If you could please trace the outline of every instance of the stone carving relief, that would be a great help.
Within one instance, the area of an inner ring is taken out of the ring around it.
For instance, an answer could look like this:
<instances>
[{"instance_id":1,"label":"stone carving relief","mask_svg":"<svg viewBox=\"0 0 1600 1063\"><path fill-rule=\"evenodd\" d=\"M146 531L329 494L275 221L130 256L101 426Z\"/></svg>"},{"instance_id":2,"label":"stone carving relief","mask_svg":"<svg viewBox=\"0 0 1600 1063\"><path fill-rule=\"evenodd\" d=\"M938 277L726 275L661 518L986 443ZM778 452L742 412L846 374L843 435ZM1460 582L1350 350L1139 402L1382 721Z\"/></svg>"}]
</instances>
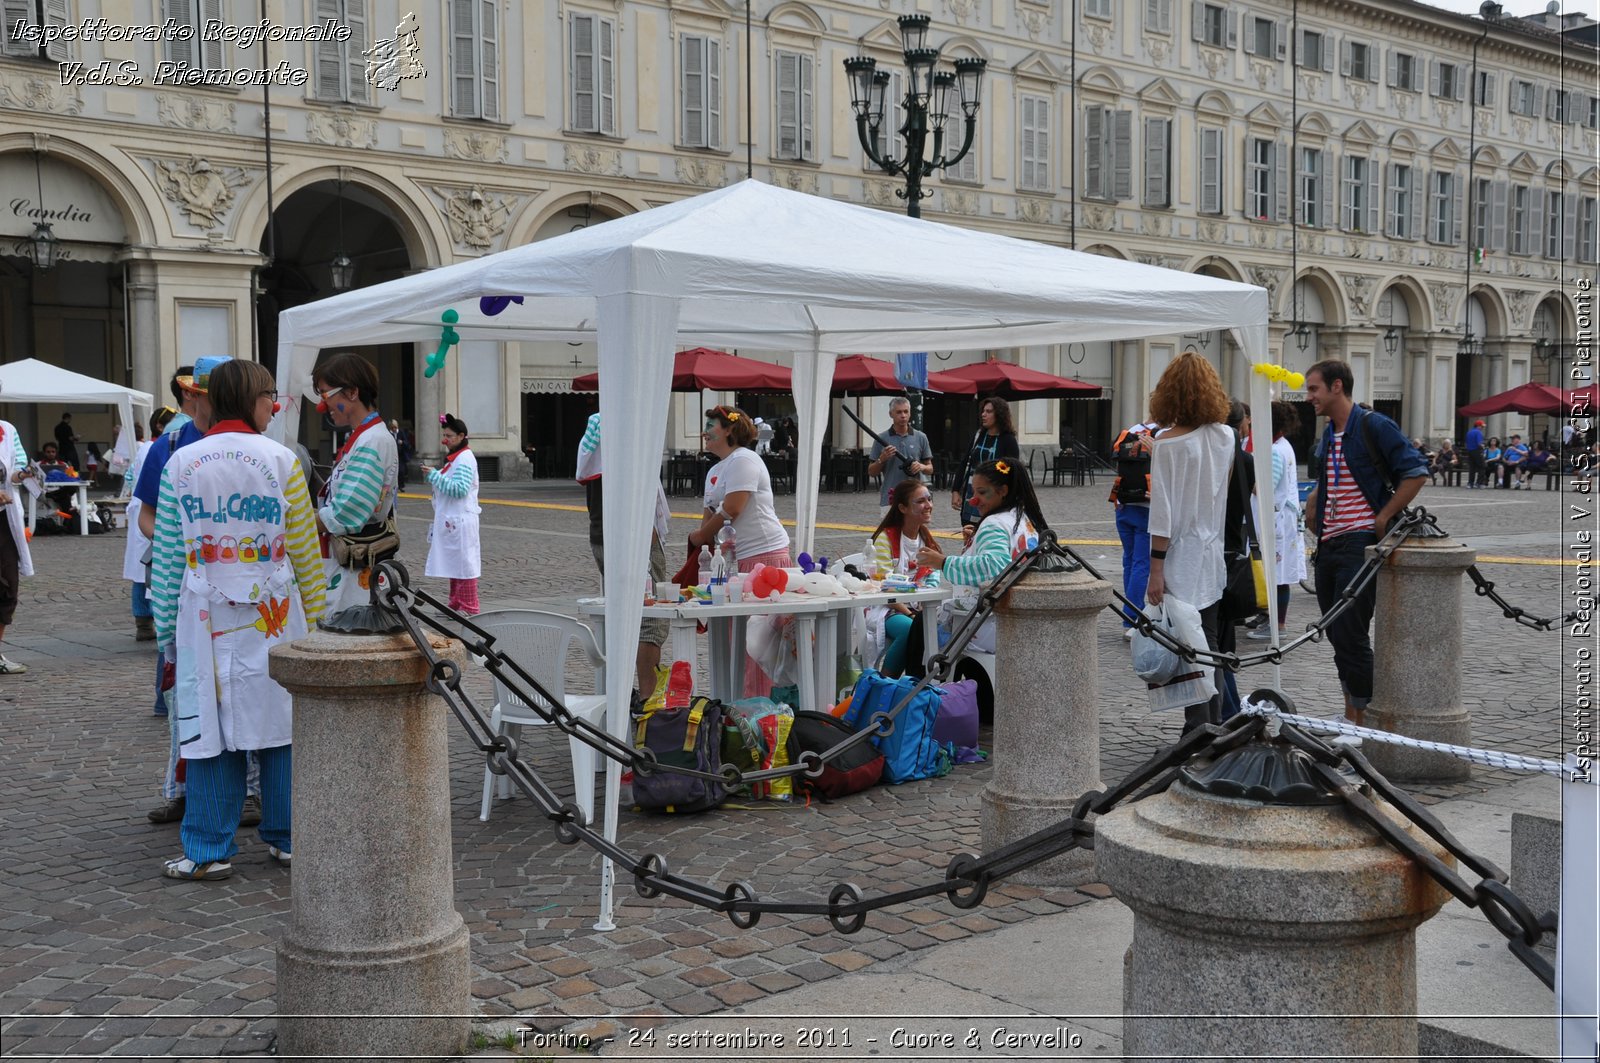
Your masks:
<instances>
[{"instance_id":1,"label":"stone carving relief","mask_svg":"<svg viewBox=\"0 0 1600 1063\"><path fill-rule=\"evenodd\" d=\"M1404 91L1392 91L1390 95L1390 103L1400 117L1405 118L1408 114L1413 98L1412 94Z\"/></svg>"},{"instance_id":2,"label":"stone carving relief","mask_svg":"<svg viewBox=\"0 0 1600 1063\"><path fill-rule=\"evenodd\" d=\"M1368 256L1368 245L1366 241L1358 238L1346 236L1344 240L1344 251L1346 256L1355 259L1360 259Z\"/></svg>"},{"instance_id":3,"label":"stone carving relief","mask_svg":"<svg viewBox=\"0 0 1600 1063\"><path fill-rule=\"evenodd\" d=\"M1019 3L1017 7L1018 20L1031 40L1037 40L1049 23L1049 10ZM1089 26L1091 41L1096 41L1096 31L1100 31L1100 38L1093 48L1098 54L1109 36L1109 29L1098 26Z\"/></svg>"},{"instance_id":4,"label":"stone carving relief","mask_svg":"<svg viewBox=\"0 0 1600 1063\"><path fill-rule=\"evenodd\" d=\"M1326 241L1324 234L1316 232L1306 232L1302 231L1298 237L1299 252L1322 256L1324 252Z\"/></svg>"},{"instance_id":5,"label":"stone carving relief","mask_svg":"<svg viewBox=\"0 0 1600 1063\"><path fill-rule=\"evenodd\" d=\"M1440 99L1435 99L1434 107L1437 118L1441 125L1450 127L1454 122L1458 107L1457 102Z\"/></svg>"},{"instance_id":6,"label":"stone carving relief","mask_svg":"<svg viewBox=\"0 0 1600 1063\"><path fill-rule=\"evenodd\" d=\"M726 182L726 168L721 162L710 159L680 156L676 161L676 171L679 182L709 188L722 187Z\"/></svg>"},{"instance_id":7,"label":"stone carving relief","mask_svg":"<svg viewBox=\"0 0 1600 1063\"><path fill-rule=\"evenodd\" d=\"M1250 74L1260 88L1264 90L1273 79L1276 72L1276 66L1272 63L1251 61L1250 66Z\"/></svg>"},{"instance_id":8,"label":"stone carving relief","mask_svg":"<svg viewBox=\"0 0 1600 1063\"><path fill-rule=\"evenodd\" d=\"M357 114L351 110L340 108L329 111L313 111L307 113L307 137L310 142L343 147L372 149L378 146L378 128L375 120Z\"/></svg>"},{"instance_id":9,"label":"stone carving relief","mask_svg":"<svg viewBox=\"0 0 1600 1063\"><path fill-rule=\"evenodd\" d=\"M1146 235L1159 238L1165 238L1171 235L1172 229L1172 218L1168 215L1162 214L1146 213L1141 216L1141 230Z\"/></svg>"},{"instance_id":10,"label":"stone carving relief","mask_svg":"<svg viewBox=\"0 0 1600 1063\"><path fill-rule=\"evenodd\" d=\"M771 173L773 183L780 187L811 194L818 194L818 175L813 171L795 168L773 167ZM883 186L887 187L886 182L875 182ZM868 180L869 185L875 183Z\"/></svg>"},{"instance_id":11,"label":"stone carving relief","mask_svg":"<svg viewBox=\"0 0 1600 1063\"><path fill-rule=\"evenodd\" d=\"M1081 209L1084 227L1095 231L1108 232L1113 230L1115 218L1115 211L1112 207L1089 204L1082 204Z\"/></svg>"},{"instance_id":12,"label":"stone carving relief","mask_svg":"<svg viewBox=\"0 0 1600 1063\"><path fill-rule=\"evenodd\" d=\"M1515 116L1512 121L1513 131L1517 140L1527 142L1533 133L1533 120L1525 116Z\"/></svg>"},{"instance_id":13,"label":"stone carving relief","mask_svg":"<svg viewBox=\"0 0 1600 1063\"><path fill-rule=\"evenodd\" d=\"M1019 219L1038 224L1049 224L1053 219L1053 209L1051 201L1035 197L1021 196L1017 202L1017 211Z\"/></svg>"},{"instance_id":14,"label":"stone carving relief","mask_svg":"<svg viewBox=\"0 0 1600 1063\"><path fill-rule=\"evenodd\" d=\"M1534 293L1530 290L1512 289L1506 292L1507 301L1513 328L1522 328L1531 327L1531 322L1527 319Z\"/></svg>"},{"instance_id":15,"label":"stone carving relief","mask_svg":"<svg viewBox=\"0 0 1600 1063\"><path fill-rule=\"evenodd\" d=\"M1442 320L1453 320L1453 309L1455 301L1463 289L1463 285L1439 281L1429 281L1428 287L1434 306L1435 317Z\"/></svg>"},{"instance_id":16,"label":"stone carving relief","mask_svg":"<svg viewBox=\"0 0 1600 1063\"><path fill-rule=\"evenodd\" d=\"M944 0L947 13L954 22L964 26L969 18L971 18L976 6L976 0Z\"/></svg>"},{"instance_id":17,"label":"stone carving relief","mask_svg":"<svg viewBox=\"0 0 1600 1063\"><path fill-rule=\"evenodd\" d=\"M948 213L972 216L977 214L979 203L977 192L973 190L953 188L943 188L942 193L942 199L943 209Z\"/></svg>"},{"instance_id":18,"label":"stone carving relief","mask_svg":"<svg viewBox=\"0 0 1600 1063\"><path fill-rule=\"evenodd\" d=\"M1434 250L1429 253L1429 263L1433 268L1444 269L1450 269L1454 267L1454 256L1448 252L1441 250Z\"/></svg>"},{"instance_id":19,"label":"stone carving relief","mask_svg":"<svg viewBox=\"0 0 1600 1063\"><path fill-rule=\"evenodd\" d=\"M1186 260L1181 256L1145 252L1135 255L1135 260L1142 264L1150 265L1168 269L1178 270L1182 268Z\"/></svg>"},{"instance_id":20,"label":"stone carving relief","mask_svg":"<svg viewBox=\"0 0 1600 1063\"><path fill-rule=\"evenodd\" d=\"M888 181L869 179L863 179L863 196L866 203L873 206L885 208L890 208L896 206L895 186Z\"/></svg>"},{"instance_id":21,"label":"stone carving relief","mask_svg":"<svg viewBox=\"0 0 1600 1063\"><path fill-rule=\"evenodd\" d=\"M623 172L620 150L603 148L591 145L568 143L565 147L565 169L584 173L620 176Z\"/></svg>"},{"instance_id":22,"label":"stone carving relief","mask_svg":"<svg viewBox=\"0 0 1600 1063\"><path fill-rule=\"evenodd\" d=\"M488 251L504 233L517 201L515 197L491 196L475 185L469 188L432 187L432 192L439 198L444 216L453 241L461 250L481 252Z\"/></svg>"},{"instance_id":23,"label":"stone carving relief","mask_svg":"<svg viewBox=\"0 0 1600 1063\"><path fill-rule=\"evenodd\" d=\"M1369 304L1376 279L1368 275L1342 272L1339 275L1344 284L1354 315L1358 317L1366 317L1369 313Z\"/></svg>"},{"instance_id":24,"label":"stone carving relief","mask_svg":"<svg viewBox=\"0 0 1600 1063\"><path fill-rule=\"evenodd\" d=\"M1171 53L1171 42L1169 38L1158 36L1146 36L1143 41L1147 53L1155 63L1165 65Z\"/></svg>"},{"instance_id":25,"label":"stone carving relief","mask_svg":"<svg viewBox=\"0 0 1600 1063\"><path fill-rule=\"evenodd\" d=\"M237 190L251 181L251 175L240 167L216 168L207 159L191 156L183 160L153 160L157 182L165 198L176 207L176 212L186 215L190 224L203 230L219 230L225 227L227 216L234 206Z\"/></svg>"},{"instance_id":26,"label":"stone carving relief","mask_svg":"<svg viewBox=\"0 0 1600 1063\"><path fill-rule=\"evenodd\" d=\"M495 163L505 162L507 158L506 136L496 133L446 128L444 136L444 149L447 156L468 161ZM571 160L572 146L568 145L568 167L572 169Z\"/></svg>"},{"instance_id":27,"label":"stone carving relief","mask_svg":"<svg viewBox=\"0 0 1600 1063\"><path fill-rule=\"evenodd\" d=\"M1490 110L1478 110L1476 114L1477 129L1479 133L1487 135L1493 131L1494 123L1494 112Z\"/></svg>"},{"instance_id":28,"label":"stone carving relief","mask_svg":"<svg viewBox=\"0 0 1600 1063\"><path fill-rule=\"evenodd\" d=\"M1278 289L1286 273L1284 268L1261 265L1246 265L1246 274L1252 284L1265 288L1269 294L1269 306L1276 303Z\"/></svg>"},{"instance_id":29,"label":"stone carving relief","mask_svg":"<svg viewBox=\"0 0 1600 1063\"><path fill-rule=\"evenodd\" d=\"M1346 85L1349 97L1352 103L1358 110L1364 108L1369 94L1369 87L1364 83L1351 81L1347 81Z\"/></svg>"},{"instance_id":30,"label":"stone carving relief","mask_svg":"<svg viewBox=\"0 0 1600 1063\"><path fill-rule=\"evenodd\" d=\"M1200 51L1202 62L1210 78L1214 80L1218 78L1227 64L1228 54L1214 49L1202 47Z\"/></svg>"},{"instance_id":31,"label":"stone carving relief","mask_svg":"<svg viewBox=\"0 0 1600 1063\"><path fill-rule=\"evenodd\" d=\"M1303 97L1316 97L1321 95L1324 82L1324 75L1316 72L1301 72L1299 76L1300 90Z\"/></svg>"},{"instance_id":32,"label":"stone carving relief","mask_svg":"<svg viewBox=\"0 0 1600 1063\"><path fill-rule=\"evenodd\" d=\"M1203 219L1198 222L1197 231L1198 238L1203 242L1215 244L1225 242L1227 231L1225 223L1212 219Z\"/></svg>"},{"instance_id":33,"label":"stone carving relief","mask_svg":"<svg viewBox=\"0 0 1600 1063\"><path fill-rule=\"evenodd\" d=\"M235 103L208 99L175 93L157 93L158 118L165 126L208 132L234 132Z\"/></svg>"},{"instance_id":34,"label":"stone carving relief","mask_svg":"<svg viewBox=\"0 0 1600 1063\"><path fill-rule=\"evenodd\" d=\"M1267 249L1277 246L1277 235L1274 227L1267 224L1253 224L1248 227L1248 237L1250 245L1259 249Z\"/></svg>"},{"instance_id":35,"label":"stone carving relief","mask_svg":"<svg viewBox=\"0 0 1600 1063\"><path fill-rule=\"evenodd\" d=\"M35 74L6 71L0 78L0 106L9 108L76 116L82 113L82 94L76 86L60 85L58 79L48 79Z\"/></svg>"}]
</instances>

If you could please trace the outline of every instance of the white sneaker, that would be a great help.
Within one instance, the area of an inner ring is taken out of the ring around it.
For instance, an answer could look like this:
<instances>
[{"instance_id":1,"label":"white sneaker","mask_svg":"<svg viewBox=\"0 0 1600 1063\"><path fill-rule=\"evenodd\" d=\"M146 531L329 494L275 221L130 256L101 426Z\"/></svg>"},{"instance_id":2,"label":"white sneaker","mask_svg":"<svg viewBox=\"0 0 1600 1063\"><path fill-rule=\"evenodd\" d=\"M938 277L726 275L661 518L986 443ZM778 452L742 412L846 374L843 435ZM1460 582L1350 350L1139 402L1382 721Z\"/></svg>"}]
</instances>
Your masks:
<instances>
[{"instance_id":1,"label":"white sneaker","mask_svg":"<svg viewBox=\"0 0 1600 1063\"><path fill-rule=\"evenodd\" d=\"M0 675L17 674L22 674L28 672L28 667L23 664L9 661L5 656L0 656Z\"/></svg>"},{"instance_id":2,"label":"white sneaker","mask_svg":"<svg viewBox=\"0 0 1600 1063\"><path fill-rule=\"evenodd\" d=\"M292 862L292 851L282 850L275 846L268 846L269 856L277 862L286 866L290 866Z\"/></svg>"},{"instance_id":3,"label":"white sneaker","mask_svg":"<svg viewBox=\"0 0 1600 1063\"><path fill-rule=\"evenodd\" d=\"M1137 629L1132 627L1125 629L1123 637L1125 641L1131 641Z\"/></svg>"}]
</instances>

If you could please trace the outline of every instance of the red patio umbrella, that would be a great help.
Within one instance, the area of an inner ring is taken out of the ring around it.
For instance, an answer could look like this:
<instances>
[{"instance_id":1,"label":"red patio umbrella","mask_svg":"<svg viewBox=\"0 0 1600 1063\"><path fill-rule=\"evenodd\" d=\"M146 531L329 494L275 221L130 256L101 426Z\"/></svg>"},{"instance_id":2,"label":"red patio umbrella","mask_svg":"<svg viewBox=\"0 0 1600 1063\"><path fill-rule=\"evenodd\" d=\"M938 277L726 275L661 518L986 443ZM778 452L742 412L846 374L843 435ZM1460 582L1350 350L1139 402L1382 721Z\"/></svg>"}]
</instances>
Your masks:
<instances>
[{"instance_id":1,"label":"red patio umbrella","mask_svg":"<svg viewBox=\"0 0 1600 1063\"><path fill-rule=\"evenodd\" d=\"M886 360L859 354L840 356L837 360L830 394L838 395L900 395L905 393L906 387L897 380L895 364Z\"/></svg>"},{"instance_id":2,"label":"red patio umbrella","mask_svg":"<svg viewBox=\"0 0 1600 1063\"><path fill-rule=\"evenodd\" d=\"M679 352L674 357L674 367L671 390L675 392L696 392L701 390L767 393L788 393L792 391L792 374L789 368L748 358L741 358L722 351L702 347ZM599 374L595 372L576 377L572 384L574 391L587 392L599 391Z\"/></svg>"},{"instance_id":3,"label":"red patio umbrella","mask_svg":"<svg viewBox=\"0 0 1600 1063\"><path fill-rule=\"evenodd\" d=\"M1100 386L1029 369L1014 363L995 360L978 363L929 374L930 388L949 393L976 396L994 396L1013 401L1035 398L1091 398L1099 396L1102 391Z\"/></svg>"},{"instance_id":4,"label":"red patio umbrella","mask_svg":"<svg viewBox=\"0 0 1600 1063\"><path fill-rule=\"evenodd\" d=\"M1530 381L1504 392L1458 407L1458 413L1464 417L1477 417L1509 412L1525 414L1553 414L1562 411L1564 399L1561 390L1544 384Z\"/></svg>"}]
</instances>

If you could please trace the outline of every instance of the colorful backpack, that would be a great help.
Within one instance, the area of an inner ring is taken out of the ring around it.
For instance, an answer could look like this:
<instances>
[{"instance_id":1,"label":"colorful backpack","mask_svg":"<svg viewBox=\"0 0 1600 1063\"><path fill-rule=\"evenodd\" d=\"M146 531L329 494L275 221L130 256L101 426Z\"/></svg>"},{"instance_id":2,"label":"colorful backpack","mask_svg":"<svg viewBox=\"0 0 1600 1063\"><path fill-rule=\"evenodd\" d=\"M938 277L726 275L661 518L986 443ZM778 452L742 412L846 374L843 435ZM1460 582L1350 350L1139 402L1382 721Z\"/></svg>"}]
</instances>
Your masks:
<instances>
[{"instance_id":1,"label":"colorful backpack","mask_svg":"<svg viewBox=\"0 0 1600 1063\"><path fill-rule=\"evenodd\" d=\"M933 733L940 706L940 690L930 685L908 703L894 720L892 733L886 736L875 734L870 742L885 756L884 781L894 784L948 774L953 764L954 748L947 742L940 742ZM907 676L894 681L870 669L863 673L851 697L851 706L842 721L853 730L867 729L876 713L889 711L917 685L917 679Z\"/></svg>"},{"instance_id":2,"label":"colorful backpack","mask_svg":"<svg viewBox=\"0 0 1600 1063\"><path fill-rule=\"evenodd\" d=\"M1117 469L1117 475L1109 500L1123 504L1147 504L1150 499L1150 482L1151 454L1148 447L1137 433L1130 429L1122 432L1113 443L1112 457Z\"/></svg>"},{"instance_id":3,"label":"colorful backpack","mask_svg":"<svg viewBox=\"0 0 1600 1063\"><path fill-rule=\"evenodd\" d=\"M869 742L861 743L838 755L831 761L825 761L820 776L815 779L802 775L795 778L797 788L830 800L865 790L881 781L886 758ZM855 733L853 729L827 712L800 711L795 714L787 741L788 762L798 764L804 752L824 753Z\"/></svg>"},{"instance_id":4,"label":"colorful backpack","mask_svg":"<svg viewBox=\"0 0 1600 1063\"><path fill-rule=\"evenodd\" d=\"M638 718L635 729L635 746L640 749L651 749L660 764L685 767L713 774L721 773L722 707L720 702L695 695L686 706L657 708ZM633 785L634 802L642 809L674 813L700 812L718 807L728 795L720 778L713 780L660 771L647 774L636 770Z\"/></svg>"}]
</instances>

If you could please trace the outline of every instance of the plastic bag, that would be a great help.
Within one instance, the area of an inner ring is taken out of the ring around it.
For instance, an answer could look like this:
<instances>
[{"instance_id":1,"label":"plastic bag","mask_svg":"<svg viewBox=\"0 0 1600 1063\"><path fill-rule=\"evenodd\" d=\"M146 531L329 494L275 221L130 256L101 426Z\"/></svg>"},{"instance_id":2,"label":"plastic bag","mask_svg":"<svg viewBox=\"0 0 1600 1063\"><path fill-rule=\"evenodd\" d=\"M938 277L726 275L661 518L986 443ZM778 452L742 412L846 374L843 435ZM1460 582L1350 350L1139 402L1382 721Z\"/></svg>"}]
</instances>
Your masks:
<instances>
[{"instance_id":1,"label":"plastic bag","mask_svg":"<svg viewBox=\"0 0 1600 1063\"><path fill-rule=\"evenodd\" d=\"M1132 662L1135 673L1148 683L1163 684L1179 673L1186 663L1182 658L1152 637L1136 628L1131 640ZM1150 617L1154 626L1176 639L1171 618L1164 604L1146 607L1145 614Z\"/></svg>"},{"instance_id":2,"label":"plastic bag","mask_svg":"<svg viewBox=\"0 0 1600 1063\"><path fill-rule=\"evenodd\" d=\"M1207 701L1217 693L1213 665L1188 661L1163 647L1162 651L1179 665L1163 680L1148 679L1150 711L1162 711L1194 705ZM1162 602L1162 624L1177 642L1195 648L1206 648L1207 644L1199 612L1193 605L1167 595ZM1153 644L1155 640L1136 634L1132 641Z\"/></svg>"},{"instance_id":3,"label":"plastic bag","mask_svg":"<svg viewBox=\"0 0 1600 1063\"><path fill-rule=\"evenodd\" d=\"M749 620L746 632L746 648L749 655L762 669L775 685L786 684L795 681L798 675L798 651L793 617L788 615L756 615Z\"/></svg>"}]
</instances>

